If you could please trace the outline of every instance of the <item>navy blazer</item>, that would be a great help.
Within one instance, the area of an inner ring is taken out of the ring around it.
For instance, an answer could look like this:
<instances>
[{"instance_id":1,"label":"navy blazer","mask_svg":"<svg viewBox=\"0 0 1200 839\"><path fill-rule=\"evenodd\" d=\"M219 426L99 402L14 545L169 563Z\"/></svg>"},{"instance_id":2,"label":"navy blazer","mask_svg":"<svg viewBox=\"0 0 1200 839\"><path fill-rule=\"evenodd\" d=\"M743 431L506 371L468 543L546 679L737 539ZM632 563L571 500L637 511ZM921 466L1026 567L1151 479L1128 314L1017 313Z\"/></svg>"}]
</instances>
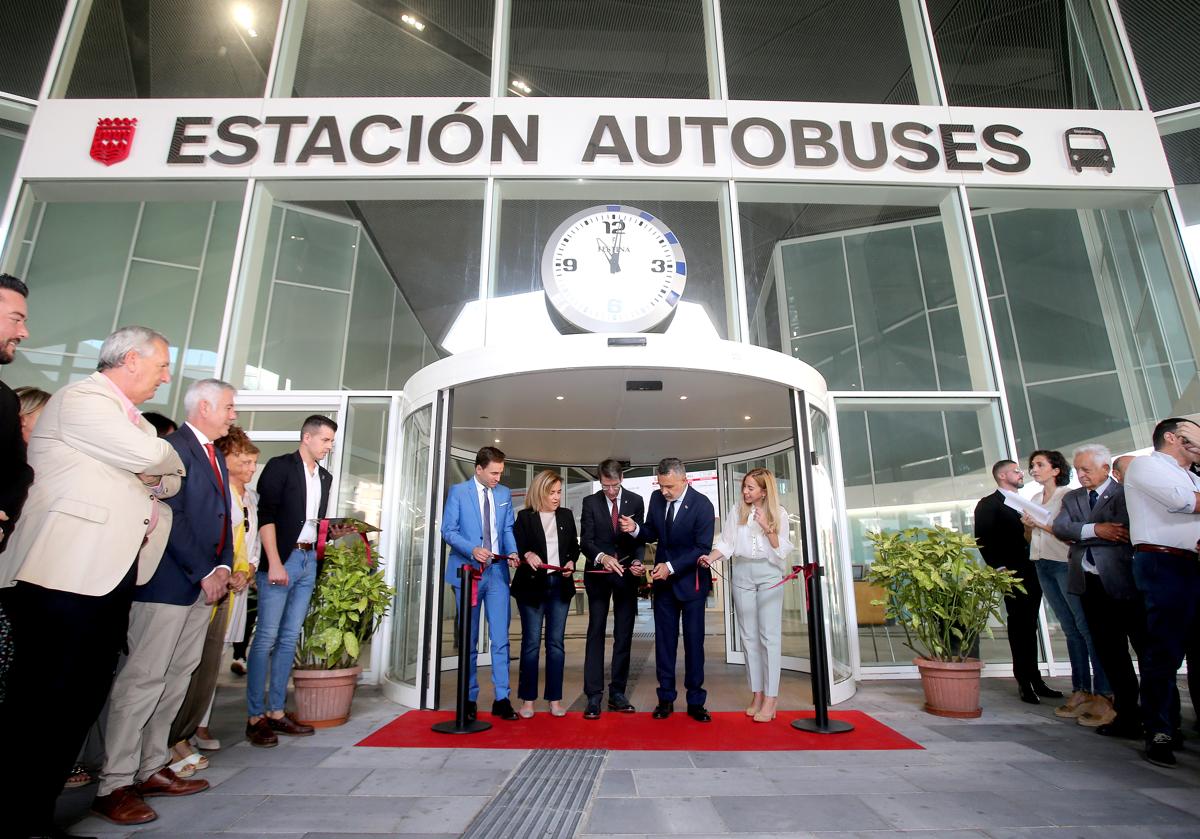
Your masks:
<instances>
[{"instance_id":1,"label":"navy blazer","mask_svg":"<svg viewBox=\"0 0 1200 839\"><path fill-rule=\"evenodd\" d=\"M233 539L230 526L231 498L228 488L228 474L224 456L217 450L216 459L224 489L218 485L207 453L190 427L184 425L165 438L177 451L187 472L179 492L165 501L172 510L171 530L162 560L152 578L135 591L136 601L177 605L191 605L200 597L200 581L220 565L233 568ZM218 552L223 529L225 533L224 544Z\"/></svg>"},{"instance_id":2,"label":"navy blazer","mask_svg":"<svg viewBox=\"0 0 1200 839\"><path fill-rule=\"evenodd\" d=\"M1082 565L1085 554L1089 549L1106 592L1115 599L1126 600L1139 596L1132 573L1133 546L1128 543L1115 542L1096 537L1085 540L1081 538L1083 525L1091 523L1112 523L1130 526L1123 485L1111 479L1107 488L1098 498L1094 508L1089 508L1088 491L1081 487L1066 494L1059 514L1053 524L1054 535L1070 544L1068 579L1068 590L1070 594L1083 595L1085 580Z\"/></svg>"},{"instance_id":3,"label":"navy blazer","mask_svg":"<svg viewBox=\"0 0 1200 839\"><path fill-rule=\"evenodd\" d=\"M269 524L275 525L275 543L280 561L285 563L293 550L305 523L307 512L307 486L305 468L300 452L296 451L271 458L257 480L259 528ZM321 491L317 519L325 519L331 488L332 474L317 463ZM259 565L265 571L267 565Z\"/></svg>"},{"instance_id":4,"label":"navy blazer","mask_svg":"<svg viewBox=\"0 0 1200 839\"><path fill-rule=\"evenodd\" d=\"M641 527L637 536L639 543L657 542L655 565L670 562L673 572L665 581L654 581L653 586L656 593L669 585L677 600L688 601L706 597L712 585L711 571L698 565L699 557L711 553L715 527L715 513L712 503L701 493L689 487L679 506L668 538L665 526L667 503L660 489L656 490L651 497L645 523Z\"/></svg>"},{"instance_id":5,"label":"navy blazer","mask_svg":"<svg viewBox=\"0 0 1200 839\"><path fill-rule=\"evenodd\" d=\"M602 553L619 558L625 569L636 559L641 560L646 549L632 535L613 530L611 523L611 506L602 489L584 498L582 506L580 542L587 570L596 570L601 567L594 561L598 553ZM594 574L584 575L585 590L604 593L614 588L637 584L630 575ZM631 518L640 526L644 521L644 503L641 496L626 489L621 489L619 514Z\"/></svg>"}]
</instances>

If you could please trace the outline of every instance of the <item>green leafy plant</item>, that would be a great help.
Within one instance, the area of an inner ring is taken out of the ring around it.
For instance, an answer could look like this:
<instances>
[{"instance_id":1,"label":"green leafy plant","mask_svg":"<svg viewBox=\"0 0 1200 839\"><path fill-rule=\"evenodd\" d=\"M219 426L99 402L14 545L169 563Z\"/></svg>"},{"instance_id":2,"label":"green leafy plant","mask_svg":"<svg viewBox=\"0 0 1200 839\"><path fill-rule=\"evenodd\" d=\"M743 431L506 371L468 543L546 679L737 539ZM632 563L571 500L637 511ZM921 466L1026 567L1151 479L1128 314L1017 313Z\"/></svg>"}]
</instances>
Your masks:
<instances>
[{"instance_id":1,"label":"green leafy plant","mask_svg":"<svg viewBox=\"0 0 1200 839\"><path fill-rule=\"evenodd\" d=\"M914 527L897 532L882 531L867 534L875 549L876 557L866 576L867 581L886 589L888 598L871 602L886 607L886 616L904 627L908 646L920 657L938 661L959 662L967 660L981 634L992 635L987 621L993 616L1000 620L999 606L1004 596L1015 590L1025 591L1019 578L1010 570L987 567L977 556L977 544L972 536L942 527L924 528Z\"/></svg>"},{"instance_id":2,"label":"green leafy plant","mask_svg":"<svg viewBox=\"0 0 1200 839\"><path fill-rule=\"evenodd\" d=\"M355 666L364 642L371 638L386 614L395 594L394 589L386 584L382 570L375 562L368 562L364 543L356 538L351 544L331 543L326 549L322 566L297 647L297 666L307 669L337 669Z\"/></svg>"}]
</instances>

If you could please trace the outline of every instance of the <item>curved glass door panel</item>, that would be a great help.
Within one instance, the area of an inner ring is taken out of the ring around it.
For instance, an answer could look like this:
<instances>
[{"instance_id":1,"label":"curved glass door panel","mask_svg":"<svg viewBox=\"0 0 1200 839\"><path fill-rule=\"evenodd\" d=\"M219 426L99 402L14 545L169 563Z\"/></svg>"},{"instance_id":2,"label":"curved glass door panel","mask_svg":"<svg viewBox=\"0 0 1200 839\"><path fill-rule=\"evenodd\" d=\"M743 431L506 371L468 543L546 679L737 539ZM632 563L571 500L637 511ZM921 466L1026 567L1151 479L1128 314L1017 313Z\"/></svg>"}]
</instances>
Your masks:
<instances>
[{"instance_id":1,"label":"curved glass door panel","mask_svg":"<svg viewBox=\"0 0 1200 839\"><path fill-rule=\"evenodd\" d=\"M741 502L741 481L749 471L756 468L767 468L775 475L781 504L789 515L790 538L794 546L788 565L798 564L801 560L803 498L797 473L794 446L789 441L784 449L773 453L753 452L738 457L720 460L722 495L727 509L721 511L720 527L730 506ZM785 584L782 641L782 667L787 670L809 671L808 625L804 589L801 584L790 582ZM724 563L723 579L717 581L724 591L726 607L726 662L744 664L744 653L736 622L737 616L733 594L729 563Z\"/></svg>"},{"instance_id":2,"label":"curved glass door panel","mask_svg":"<svg viewBox=\"0 0 1200 839\"><path fill-rule=\"evenodd\" d=\"M812 470L812 489L815 511L815 549L824 572L824 614L829 644L832 701L839 701L837 687L840 683L853 681L854 663L852 659L846 589L846 570L842 561L840 516L834 489L833 461L828 417L822 410L809 407L809 420L815 461Z\"/></svg>"},{"instance_id":3,"label":"curved glass door panel","mask_svg":"<svg viewBox=\"0 0 1200 839\"><path fill-rule=\"evenodd\" d=\"M425 585L424 562L427 544L428 499L429 481L430 434L433 406L428 404L408 416L403 425L402 468L399 495L399 534L395 581L396 594L393 609L391 657L388 670L388 678L402 687L411 689L415 699L420 688L421 652L421 598ZM407 704L420 707L419 700Z\"/></svg>"}]
</instances>

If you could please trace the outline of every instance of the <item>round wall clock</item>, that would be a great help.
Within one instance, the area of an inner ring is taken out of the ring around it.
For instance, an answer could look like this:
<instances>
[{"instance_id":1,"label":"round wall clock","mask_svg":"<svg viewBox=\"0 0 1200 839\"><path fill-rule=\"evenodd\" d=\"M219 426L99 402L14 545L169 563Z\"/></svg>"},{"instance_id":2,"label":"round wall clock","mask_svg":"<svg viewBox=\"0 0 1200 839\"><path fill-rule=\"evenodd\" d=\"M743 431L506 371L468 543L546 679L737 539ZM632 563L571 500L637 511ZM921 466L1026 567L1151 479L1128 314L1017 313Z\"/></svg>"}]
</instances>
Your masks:
<instances>
[{"instance_id":1,"label":"round wall clock","mask_svg":"<svg viewBox=\"0 0 1200 839\"><path fill-rule=\"evenodd\" d=\"M686 279L686 261L678 238L663 222L647 212L626 205L602 205L581 210L562 222L547 241L542 260L542 278L548 306L571 326L590 332L631 332L652 329L672 315L682 295Z\"/></svg>"}]
</instances>

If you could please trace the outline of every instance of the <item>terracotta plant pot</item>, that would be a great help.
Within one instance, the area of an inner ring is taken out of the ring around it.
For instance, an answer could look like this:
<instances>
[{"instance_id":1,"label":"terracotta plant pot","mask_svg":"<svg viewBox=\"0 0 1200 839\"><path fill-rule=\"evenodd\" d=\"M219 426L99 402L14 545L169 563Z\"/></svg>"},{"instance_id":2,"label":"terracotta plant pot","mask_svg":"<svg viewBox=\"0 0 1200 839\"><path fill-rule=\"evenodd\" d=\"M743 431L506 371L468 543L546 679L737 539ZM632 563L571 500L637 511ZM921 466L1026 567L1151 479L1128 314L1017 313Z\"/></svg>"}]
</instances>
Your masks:
<instances>
[{"instance_id":1,"label":"terracotta plant pot","mask_svg":"<svg viewBox=\"0 0 1200 839\"><path fill-rule=\"evenodd\" d=\"M918 666L926 698L924 709L929 713L940 716L958 718L977 718L981 716L980 697L980 680L983 662L975 658L964 662L946 662L917 658L912 661Z\"/></svg>"},{"instance_id":2,"label":"terracotta plant pot","mask_svg":"<svg viewBox=\"0 0 1200 839\"><path fill-rule=\"evenodd\" d=\"M348 719L358 677L362 670L360 664L353 667L333 670L317 670L295 669L293 673L294 694L297 720L317 728L334 727L345 723Z\"/></svg>"}]
</instances>

